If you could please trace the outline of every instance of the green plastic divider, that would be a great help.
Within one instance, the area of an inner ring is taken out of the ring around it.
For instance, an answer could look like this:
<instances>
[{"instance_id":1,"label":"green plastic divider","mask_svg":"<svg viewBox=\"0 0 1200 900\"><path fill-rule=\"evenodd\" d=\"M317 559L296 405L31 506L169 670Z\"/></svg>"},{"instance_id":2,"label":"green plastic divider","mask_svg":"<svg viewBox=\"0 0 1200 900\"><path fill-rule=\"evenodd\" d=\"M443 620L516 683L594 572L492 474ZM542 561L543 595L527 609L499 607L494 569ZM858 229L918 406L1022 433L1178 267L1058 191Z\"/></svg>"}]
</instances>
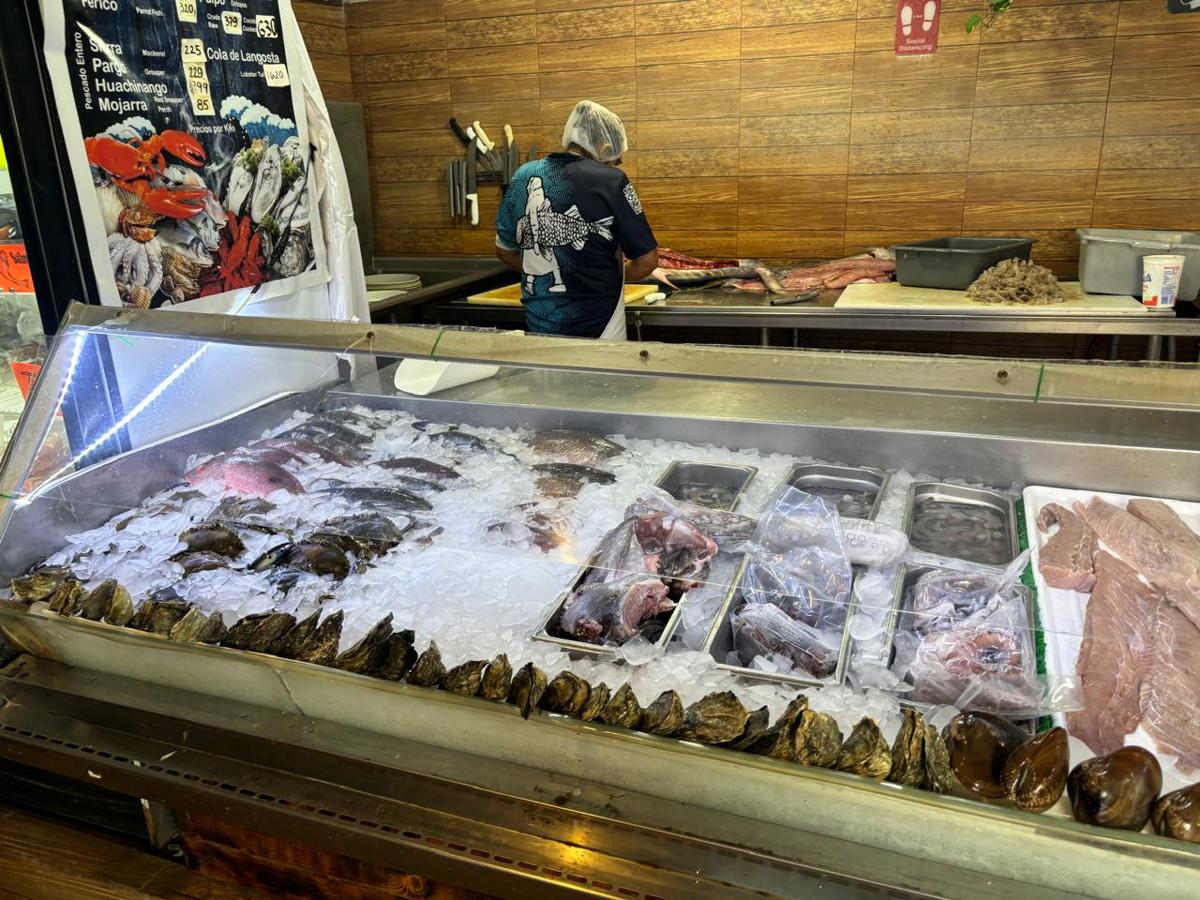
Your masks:
<instances>
[{"instance_id":1,"label":"green plastic divider","mask_svg":"<svg viewBox=\"0 0 1200 900\"><path fill-rule=\"evenodd\" d=\"M1040 678L1046 676L1046 650L1045 637L1041 622L1040 609L1040 599L1036 584L1032 562L1026 565L1021 576L1021 583L1030 590L1033 601L1034 620L1031 624L1034 629L1037 671ZM1030 538L1022 500L1019 494L1015 505L1017 529L1020 547L1022 551L1030 547ZM1054 726L1050 716L1041 716L1038 721L1037 731L1042 732Z\"/></svg>"}]
</instances>

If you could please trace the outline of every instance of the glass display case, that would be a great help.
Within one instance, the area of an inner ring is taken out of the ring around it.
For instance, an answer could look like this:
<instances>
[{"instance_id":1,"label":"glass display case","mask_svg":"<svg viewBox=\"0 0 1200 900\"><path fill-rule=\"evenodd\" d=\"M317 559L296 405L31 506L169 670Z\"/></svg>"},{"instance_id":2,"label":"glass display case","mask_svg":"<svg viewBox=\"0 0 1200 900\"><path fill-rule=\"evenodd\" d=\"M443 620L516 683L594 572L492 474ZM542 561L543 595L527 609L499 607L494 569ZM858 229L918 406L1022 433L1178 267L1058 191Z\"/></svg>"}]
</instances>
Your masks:
<instances>
[{"instance_id":1,"label":"glass display case","mask_svg":"<svg viewBox=\"0 0 1200 900\"><path fill-rule=\"evenodd\" d=\"M76 669L302 716L479 762L467 781L500 792L515 770L603 783L617 796L661 799L661 806L589 811L598 823L620 819L692 840L686 849L654 843L662 867L692 872L719 842L747 855L728 883L769 893L779 887L758 863L790 861L865 883L964 896L1066 894L1167 896L1200 870L1195 844L1196 680L1187 670L1200 604L1200 393L1195 368L1083 365L587 342L520 335L75 308L56 341L3 467L0 627L18 647ZM1155 658L1128 676L1149 701L1129 696L1125 634L1107 604L1129 570L1146 606L1138 623ZM1127 745L1124 781L1109 785L1089 760ZM1136 808L1121 824L1092 807L1102 788ZM1097 691L1126 704L1122 722L1106 719ZM72 421L69 452L52 446L58 417ZM598 829L576 844L613 854ZM592 879L586 854L563 868ZM75 392L108 402L79 409ZM1147 534L1166 557L1146 558Z\"/></svg>"}]
</instances>

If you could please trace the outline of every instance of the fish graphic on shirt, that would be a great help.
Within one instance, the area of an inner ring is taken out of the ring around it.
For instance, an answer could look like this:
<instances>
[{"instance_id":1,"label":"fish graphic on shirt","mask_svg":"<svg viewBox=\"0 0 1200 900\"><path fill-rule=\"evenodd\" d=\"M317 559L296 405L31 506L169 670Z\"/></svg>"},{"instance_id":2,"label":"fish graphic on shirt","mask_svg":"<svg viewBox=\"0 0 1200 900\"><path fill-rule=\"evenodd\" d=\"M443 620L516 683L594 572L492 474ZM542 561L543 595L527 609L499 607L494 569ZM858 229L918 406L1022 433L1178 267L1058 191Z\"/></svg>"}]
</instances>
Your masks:
<instances>
[{"instance_id":1,"label":"fish graphic on shirt","mask_svg":"<svg viewBox=\"0 0 1200 900\"><path fill-rule=\"evenodd\" d=\"M582 217L576 205L572 205L564 214L554 211L547 202L536 210L531 210L517 222L516 235L518 246L525 250L539 250L569 245L578 250L582 249L590 235L597 235L606 240L611 240L613 236L611 228L613 217L609 216L591 223Z\"/></svg>"}]
</instances>

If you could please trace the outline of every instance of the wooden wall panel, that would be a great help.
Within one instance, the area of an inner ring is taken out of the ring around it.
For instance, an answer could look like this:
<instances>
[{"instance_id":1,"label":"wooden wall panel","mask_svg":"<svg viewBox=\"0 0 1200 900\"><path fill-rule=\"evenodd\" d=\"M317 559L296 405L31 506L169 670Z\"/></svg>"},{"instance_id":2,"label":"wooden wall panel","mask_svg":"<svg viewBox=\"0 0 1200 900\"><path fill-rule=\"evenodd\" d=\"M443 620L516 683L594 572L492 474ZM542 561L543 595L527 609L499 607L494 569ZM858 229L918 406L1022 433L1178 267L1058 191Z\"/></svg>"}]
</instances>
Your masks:
<instances>
[{"instance_id":1,"label":"wooden wall panel","mask_svg":"<svg viewBox=\"0 0 1200 900\"><path fill-rule=\"evenodd\" d=\"M1034 257L1069 275L1078 256L1077 226L1196 228L1200 196L1200 15L1168 15L1163 0L1019 0L992 30L967 35L963 24L979 0L944 0L938 52L929 58L897 58L892 52L896 0L363 0L340 7L312 0L298 0L295 7L327 97L365 103L381 253L490 253L498 189L484 186L479 229L454 224L444 211L443 166L461 151L445 125L449 116L482 121L493 137L511 123L523 149L556 150L565 120L579 98L602 101L625 119L632 146L624 161L663 245L702 255L817 259L891 242L963 233L1036 237Z\"/></svg>"}]
</instances>

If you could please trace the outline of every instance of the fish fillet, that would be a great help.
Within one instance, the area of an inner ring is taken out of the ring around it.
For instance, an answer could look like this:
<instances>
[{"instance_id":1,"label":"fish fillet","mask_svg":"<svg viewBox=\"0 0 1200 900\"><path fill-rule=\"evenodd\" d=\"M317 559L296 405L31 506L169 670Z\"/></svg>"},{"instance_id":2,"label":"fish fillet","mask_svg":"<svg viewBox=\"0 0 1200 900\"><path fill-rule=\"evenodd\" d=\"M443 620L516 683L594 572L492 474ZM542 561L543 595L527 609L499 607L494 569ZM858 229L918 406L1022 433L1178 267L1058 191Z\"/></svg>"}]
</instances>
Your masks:
<instances>
[{"instance_id":1,"label":"fish fillet","mask_svg":"<svg viewBox=\"0 0 1200 900\"><path fill-rule=\"evenodd\" d=\"M1127 508L1130 513L1150 525L1163 536L1180 543L1191 552L1200 553L1200 536L1193 532L1176 511L1162 501L1146 499L1133 499L1128 502Z\"/></svg>"},{"instance_id":2,"label":"fish fillet","mask_svg":"<svg viewBox=\"0 0 1200 900\"><path fill-rule=\"evenodd\" d=\"M1037 517L1037 527L1044 535L1055 522L1058 526L1057 532L1048 538L1039 553L1039 570L1049 586L1086 593L1092 590L1096 580L1093 568L1093 559L1096 549L1095 535L1089 527L1076 515L1059 504L1049 503L1042 508Z\"/></svg>"},{"instance_id":3,"label":"fish fillet","mask_svg":"<svg viewBox=\"0 0 1200 900\"><path fill-rule=\"evenodd\" d=\"M1127 564L1102 551L1096 559L1096 582L1087 605L1082 645L1076 662L1077 694L1084 707L1081 711L1067 714L1069 731L1084 741L1097 754L1107 754L1123 746L1125 735L1135 730L1141 717L1140 693L1146 673L1152 661L1152 645L1158 607L1163 606L1155 592L1139 581L1135 572Z\"/></svg>"},{"instance_id":4,"label":"fish fillet","mask_svg":"<svg viewBox=\"0 0 1200 900\"><path fill-rule=\"evenodd\" d=\"M1200 628L1200 552L1192 552L1186 545L1166 538L1143 520L1094 496L1086 505L1077 501L1074 505L1075 511L1096 533L1097 537L1144 577Z\"/></svg>"},{"instance_id":5,"label":"fish fillet","mask_svg":"<svg viewBox=\"0 0 1200 900\"><path fill-rule=\"evenodd\" d=\"M1200 630L1177 608L1167 603L1161 603L1158 611L1151 665L1140 689L1140 706L1143 725L1162 751L1178 755L1177 767L1188 774L1200 766L1200 677Z\"/></svg>"}]
</instances>

